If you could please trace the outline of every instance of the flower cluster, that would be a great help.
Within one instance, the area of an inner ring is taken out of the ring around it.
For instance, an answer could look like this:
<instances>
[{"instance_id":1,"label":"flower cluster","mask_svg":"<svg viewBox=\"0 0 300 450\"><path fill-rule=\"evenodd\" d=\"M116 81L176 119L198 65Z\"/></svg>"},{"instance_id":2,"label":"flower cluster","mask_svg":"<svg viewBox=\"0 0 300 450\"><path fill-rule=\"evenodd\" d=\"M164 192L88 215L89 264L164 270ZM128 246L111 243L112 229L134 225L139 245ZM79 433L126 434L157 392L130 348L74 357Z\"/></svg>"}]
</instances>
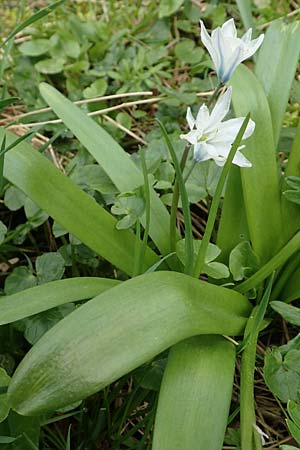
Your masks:
<instances>
[{"instance_id":1,"label":"flower cluster","mask_svg":"<svg viewBox=\"0 0 300 450\"><path fill-rule=\"evenodd\" d=\"M240 129L245 118L244 117L223 121L229 110L233 88L229 87L219 98L211 113L205 104L201 105L195 120L193 116L190 108L188 108L186 117L190 131L186 134L179 136L194 146L194 160L201 162L212 158L218 166L223 166L228 156L232 145ZM219 79L221 84L227 82L238 65L243 61L253 55L263 42L264 34L260 35L257 39L251 40L252 30L250 29L246 32L242 38L238 38L236 28L232 18L215 30L209 35L202 21L201 22L201 38L204 45L207 49L213 61ZM246 146L240 146L233 159L233 163L241 167L251 167L251 162L239 151ZM255 127L255 123L250 119L242 139L250 137L254 131Z\"/></svg>"}]
</instances>

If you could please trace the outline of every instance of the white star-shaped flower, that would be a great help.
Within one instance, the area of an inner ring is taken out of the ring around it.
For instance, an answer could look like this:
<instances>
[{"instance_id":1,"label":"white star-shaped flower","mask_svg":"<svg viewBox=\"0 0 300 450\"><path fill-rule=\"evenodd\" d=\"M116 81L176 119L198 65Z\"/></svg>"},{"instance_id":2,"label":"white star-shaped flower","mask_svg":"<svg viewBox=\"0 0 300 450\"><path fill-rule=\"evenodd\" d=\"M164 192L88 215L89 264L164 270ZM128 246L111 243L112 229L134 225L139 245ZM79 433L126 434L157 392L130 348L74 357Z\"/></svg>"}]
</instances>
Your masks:
<instances>
[{"instance_id":1,"label":"white star-shaped flower","mask_svg":"<svg viewBox=\"0 0 300 450\"><path fill-rule=\"evenodd\" d=\"M195 120L189 106L186 117L190 130L187 134L180 135L181 138L186 140L194 146L194 159L199 162L212 159L220 166L224 165L229 154L232 145L240 129L245 118L243 117L223 121L229 110L231 101L232 89L230 86L219 98L211 113L209 112L208 108L204 103L199 110ZM240 146L234 155L233 163L241 167L251 167L251 162L239 151L246 146ZM255 123L250 118L242 139L250 137L254 131L255 127Z\"/></svg>"}]
</instances>

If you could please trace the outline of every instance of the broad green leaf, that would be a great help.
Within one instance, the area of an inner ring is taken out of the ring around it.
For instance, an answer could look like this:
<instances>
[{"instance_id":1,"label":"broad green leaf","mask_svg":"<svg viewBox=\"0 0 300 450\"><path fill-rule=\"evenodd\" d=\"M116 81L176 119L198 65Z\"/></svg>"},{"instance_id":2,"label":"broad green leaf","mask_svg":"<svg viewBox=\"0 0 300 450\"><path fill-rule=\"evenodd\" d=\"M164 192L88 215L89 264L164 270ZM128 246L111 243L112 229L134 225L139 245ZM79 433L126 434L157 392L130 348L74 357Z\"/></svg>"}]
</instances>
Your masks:
<instances>
[{"instance_id":1,"label":"broad green leaf","mask_svg":"<svg viewBox=\"0 0 300 450\"><path fill-rule=\"evenodd\" d=\"M22 43L18 48L20 52L27 56L30 56L35 57L47 53L50 47L50 41L47 39L33 39L33 40Z\"/></svg>"},{"instance_id":2,"label":"broad green leaf","mask_svg":"<svg viewBox=\"0 0 300 450\"><path fill-rule=\"evenodd\" d=\"M243 23L243 24L246 29L250 28L254 29L254 23L252 15L251 6L251 1L249 0L237 0L236 2L238 6L239 10Z\"/></svg>"},{"instance_id":3,"label":"broad green leaf","mask_svg":"<svg viewBox=\"0 0 300 450\"><path fill-rule=\"evenodd\" d=\"M0 325L2 325L16 321L67 303L85 300L92 298L120 283L118 280L101 278L85 277L81 277L55 281L24 290L15 294L6 296L0 297Z\"/></svg>"},{"instance_id":4,"label":"broad green leaf","mask_svg":"<svg viewBox=\"0 0 300 450\"><path fill-rule=\"evenodd\" d=\"M99 79L94 82L88 87L83 90L83 97L87 99L104 95L106 91L107 87L107 82L103 79Z\"/></svg>"},{"instance_id":5,"label":"broad green leaf","mask_svg":"<svg viewBox=\"0 0 300 450\"><path fill-rule=\"evenodd\" d=\"M270 306L278 313L288 322L294 325L300 326L300 308L295 307L279 301L274 301L270 303Z\"/></svg>"},{"instance_id":6,"label":"broad green leaf","mask_svg":"<svg viewBox=\"0 0 300 450\"><path fill-rule=\"evenodd\" d=\"M4 421L8 415L10 407L9 406L7 400L7 395L6 393L4 394L0 394L0 422ZM8 386L10 382L10 378L7 374L4 369L0 367L0 387L6 387Z\"/></svg>"},{"instance_id":7,"label":"broad green leaf","mask_svg":"<svg viewBox=\"0 0 300 450\"><path fill-rule=\"evenodd\" d=\"M48 218L49 217L47 213L39 208L39 206L29 198L27 197L25 201L24 208L25 213L28 220L32 226L33 228L38 227L44 223Z\"/></svg>"},{"instance_id":8,"label":"broad green leaf","mask_svg":"<svg viewBox=\"0 0 300 450\"><path fill-rule=\"evenodd\" d=\"M145 204L144 199L140 197L131 192L131 193L120 194L117 198L114 204L111 209L111 211L114 215L123 216L116 225L117 229L124 229L132 227L136 222L142 215L145 209Z\"/></svg>"},{"instance_id":9,"label":"broad green leaf","mask_svg":"<svg viewBox=\"0 0 300 450\"><path fill-rule=\"evenodd\" d=\"M47 212L51 217L83 243L128 274L132 274L133 266L135 237L130 231L124 230L120 231L115 228L116 220L90 197L59 171L54 165L25 142L23 142L5 154L4 176L21 190L43 210ZM147 249L145 263L146 267L153 265L158 259L152 250ZM14 140L13 135L6 132L7 138L9 143ZM0 128L0 140L4 132Z\"/></svg>"},{"instance_id":10,"label":"broad green leaf","mask_svg":"<svg viewBox=\"0 0 300 450\"><path fill-rule=\"evenodd\" d=\"M38 284L42 284L50 281L57 280L61 279L64 273L65 267L64 259L59 253L55 252L49 252L37 257L35 265L36 269L37 278Z\"/></svg>"},{"instance_id":11,"label":"broad green leaf","mask_svg":"<svg viewBox=\"0 0 300 450\"><path fill-rule=\"evenodd\" d=\"M300 389L300 350L293 349L284 354L282 352L280 348L268 349L265 355L264 375L265 381L270 390L284 402L291 400L298 400L298 393Z\"/></svg>"},{"instance_id":12,"label":"broad green leaf","mask_svg":"<svg viewBox=\"0 0 300 450\"><path fill-rule=\"evenodd\" d=\"M4 199L4 203L6 207L12 211L15 211L19 209L24 206L26 198L26 195L21 190L14 186L10 186L5 192Z\"/></svg>"},{"instance_id":13,"label":"broad green leaf","mask_svg":"<svg viewBox=\"0 0 300 450\"><path fill-rule=\"evenodd\" d=\"M216 279L220 279L229 277L229 272L228 267L223 264L219 262L214 262L215 259L220 255L221 251L215 244L209 243L207 249L203 270L203 273L207 274L210 277ZM176 252L178 257L184 265L186 260L185 251L185 241L184 239L177 242L176 247ZM194 252L194 256L196 259L202 241L200 240L194 240L193 245Z\"/></svg>"},{"instance_id":14,"label":"broad green leaf","mask_svg":"<svg viewBox=\"0 0 300 450\"><path fill-rule=\"evenodd\" d=\"M184 0L161 0L159 4L159 18L169 16L176 12L184 2Z\"/></svg>"},{"instance_id":15,"label":"broad green leaf","mask_svg":"<svg viewBox=\"0 0 300 450\"><path fill-rule=\"evenodd\" d=\"M0 222L0 244L2 243L5 237L7 232L7 228L5 224L1 221Z\"/></svg>"},{"instance_id":16,"label":"broad green leaf","mask_svg":"<svg viewBox=\"0 0 300 450\"><path fill-rule=\"evenodd\" d=\"M232 392L235 358L234 345L220 336L197 336L179 343L171 349L160 392L154 432L153 450L192 450L199 449L220 450L223 444Z\"/></svg>"},{"instance_id":17,"label":"broad green leaf","mask_svg":"<svg viewBox=\"0 0 300 450\"><path fill-rule=\"evenodd\" d=\"M300 228L300 208L298 204L292 203L284 196L282 196L282 214L284 218L284 233L286 239L290 239ZM300 144L300 122L299 122L296 133L291 150L289 156L287 168L285 173L287 177L300 177L300 154L299 150ZM282 190L284 191L287 187L286 179L282 184Z\"/></svg>"},{"instance_id":18,"label":"broad green leaf","mask_svg":"<svg viewBox=\"0 0 300 450\"><path fill-rule=\"evenodd\" d=\"M297 403L291 400L290 399L287 406L288 412L291 418L300 429L300 407L299 403Z\"/></svg>"},{"instance_id":19,"label":"broad green leaf","mask_svg":"<svg viewBox=\"0 0 300 450\"><path fill-rule=\"evenodd\" d=\"M44 59L40 61L35 64L35 69L39 72L43 74L56 74L62 72L64 67L64 61L65 60L61 59L47 58L49 59Z\"/></svg>"},{"instance_id":20,"label":"broad green leaf","mask_svg":"<svg viewBox=\"0 0 300 450\"><path fill-rule=\"evenodd\" d=\"M258 270L259 266L259 261L252 249L249 241L244 241L240 243L231 251L229 259L229 267L234 279L234 280L238 281L248 278L252 275Z\"/></svg>"},{"instance_id":21,"label":"broad green leaf","mask_svg":"<svg viewBox=\"0 0 300 450\"><path fill-rule=\"evenodd\" d=\"M134 191L138 187L144 184L142 173L126 153L113 138L82 111L51 86L42 83L40 87L41 93L45 100L58 116L62 119L65 124L74 134L82 144L89 151L104 170L121 193L122 192ZM160 250L163 255L169 253L169 215L166 208L151 187L151 212L150 235L154 242ZM145 216L141 221L145 224Z\"/></svg>"},{"instance_id":22,"label":"broad green leaf","mask_svg":"<svg viewBox=\"0 0 300 450\"><path fill-rule=\"evenodd\" d=\"M38 314L31 317L27 318L22 321L21 326L24 330L24 336L29 343L33 345L50 329L57 323L69 314L75 309L75 305L73 303L69 303Z\"/></svg>"},{"instance_id":23,"label":"broad green leaf","mask_svg":"<svg viewBox=\"0 0 300 450\"><path fill-rule=\"evenodd\" d=\"M32 272L29 267L23 266L19 266L14 269L8 276L5 281L5 286L4 290L7 295L14 294L25 289L35 286L37 282L36 278Z\"/></svg>"},{"instance_id":24,"label":"broad green leaf","mask_svg":"<svg viewBox=\"0 0 300 450\"><path fill-rule=\"evenodd\" d=\"M118 191L114 185L101 167L97 164L88 164L86 165L77 167L71 172L70 177L73 181L83 189L87 191L92 189L99 192L103 194L116 194Z\"/></svg>"},{"instance_id":25,"label":"broad green leaf","mask_svg":"<svg viewBox=\"0 0 300 450\"><path fill-rule=\"evenodd\" d=\"M136 277L96 297L79 308L62 320L43 336L25 357L13 376L8 393L10 406L22 414L38 414L44 411L54 410L82 399L96 392L147 361L179 341L198 334L217 334L234 335L242 333L249 311L249 303L242 295L218 286L214 286L183 274L172 272L157 272Z\"/></svg>"},{"instance_id":26,"label":"broad green leaf","mask_svg":"<svg viewBox=\"0 0 300 450\"><path fill-rule=\"evenodd\" d=\"M233 105L237 116L244 116L250 112L251 118L256 124L254 134L245 142L246 146L245 154L252 163L252 168L241 169L241 174L246 213L250 236L254 252L259 256L262 264L273 256L283 244L282 233L282 222L279 189L279 180L271 117L270 111L267 100L261 85L253 73L245 66L241 65L236 70L231 80L233 88Z\"/></svg>"},{"instance_id":27,"label":"broad green leaf","mask_svg":"<svg viewBox=\"0 0 300 450\"><path fill-rule=\"evenodd\" d=\"M299 448L294 446L286 445L281 445L280 448L280 450L299 450Z\"/></svg>"},{"instance_id":28,"label":"broad green leaf","mask_svg":"<svg viewBox=\"0 0 300 450\"><path fill-rule=\"evenodd\" d=\"M175 53L176 57L182 61L192 64L199 62L203 58L204 54L204 53L203 49L199 47L195 48L195 42L192 40L188 39L184 39L179 42L175 47Z\"/></svg>"},{"instance_id":29,"label":"broad green leaf","mask_svg":"<svg viewBox=\"0 0 300 450\"><path fill-rule=\"evenodd\" d=\"M69 32L65 30L60 30L59 35L60 41L63 49L66 55L73 59L78 60L78 59L80 55L80 45L77 39Z\"/></svg>"},{"instance_id":30,"label":"broad green leaf","mask_svg":"<svg viewBox=\"0 0 300 450\"><path fill-rule=\"evenodd\" d=\"M232 249L238 245L241 242L249 239L249 233L245 209L240 170L237 166L232 166L229 173L222 209L220 222L217 237L217 245L221 248L222 252L219 259L227 265L229 261L229 255Z\"/></svg>"},{"instance_id":31,"label":"broad green leaf","mask_svg":"<svg viewBox=\"0 0 300 450\"><path fill-rule=\"evenodd\" d=\"M40 417L25 417L17 414L11 411L7 419L11 436L19 437L16 441L9 449L14 450L38 450L39 437L40 431Z\"/></svg>"},{"instance_id":32,"label":"broad green leaf","mask_svg":"<svg viewBox=\"0 0 300 450\"><path fill-rule=\"evenodd\" d=\"M255 74L260 81L268 100L272 119L275 146L277 146L284 116L286 110L292 84L299 59L300 43L300 22L298 21L288 24L283 20L277 20L271 24L266 33L263 44L260 50L255 70Z\"/></svg>"},{"instance_id":33,"label":"broad green leaf","mask_svg":"<svg viewBox=\"0 0 300 450\"><path fill-rule=\"evenodd\" d=\"M293 422L289 419L286 419L286 422L288 426L288 428L293 437L296 441L299 445L300 443L300 427L299 427Z\"/></svg>"}]
</instances>

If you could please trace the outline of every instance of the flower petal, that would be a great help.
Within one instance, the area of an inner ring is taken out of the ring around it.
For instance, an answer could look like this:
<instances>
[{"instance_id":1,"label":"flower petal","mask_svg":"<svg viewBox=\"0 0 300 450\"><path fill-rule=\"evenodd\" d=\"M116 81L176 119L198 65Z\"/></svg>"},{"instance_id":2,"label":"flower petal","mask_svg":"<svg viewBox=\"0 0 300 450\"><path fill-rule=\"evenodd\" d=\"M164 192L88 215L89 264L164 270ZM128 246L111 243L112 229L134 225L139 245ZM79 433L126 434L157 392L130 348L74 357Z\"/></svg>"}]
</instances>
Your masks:
<instances>
[{"instance_id":1,"label":"flower petal","mask_svg":"<svg viewBox=\"0 0 300 450\"><path fill-rule=\"evenodd\" d=\"M264 39L264 34L261 34L258 38L251 41L244 47L243 52L243 57L242 61L252 56L258 49L261 45Z\"/></svg>"},{"instance_id":2,"label":"flower petal","mask_svg":"<svg viewBox=\"0 0 300 450\"><path fill-rule=\"evenodd\" d=\"M200 131L200 134L199 131L195 130L192 130L186 134L182 134L181 133L180 138L186 140L190 143L194 145L198 142L202 135Z\"/></svg>"},{"instance_id":3,"label":"flower petal","mask_svg":"<svg viewBox=\"0 0 300 450\"><path fill-rule=\"evenodd\" d=\"M203 22L203 21L200 20L201 30L200 37L201 35L201 41L208 51L213 61L215 68L218 74L218 69L220 65L220 56L217 50L212 44L212 40L207 31Z\"/></svg>"},{"instance_id":4,"label":"flower petal","mask_svg":"<svg viewBox=\"0 0 300 450\"><path fill-rule=\"evenodd\" d=\"M252 164L238 149L233 159L233 164L237 165L241 167L252 167Z\"/></svg>"},{"instance_id":5,"label":"flower petal","mask_svg":"<svg viewBox=\"0 0 300 450\"><path fill-rule=\"evenodd\" d=\"M190 107L187 108L186 119L187 120L190 130L192 130L193 129L195 124L195 120L192 114L191 109Z\"/></svg>"},{"instance_id":6,"label":"flower petal","mask_svg":"<svg viewBox=\"0 0 300 450\"><path fill-rule=\"evenodd\" d=\"M201 128L203 130L208 122L210 118L210 116L208 108L204 103L199 109L196 119L196 123L195 121L196 127L197 129Z\"/></svg>"},{"instance_id":7,"label":"flower petal","mask_svg":"<svg viewBox=\"0 0 300 450\"><path fill-rule=\"evenodd\" d=\"M211 159L211 155L210 154L206 149L206 144L201 142L199 143L197 143L194 147L194 159L198 162L207 161L205 160Z\"/></svg>"},{"instance_id":8,"label":"flower petal","mask_svg":"<svg viewBox=\"0 0 300 450\"><path fill-rule=\"evenodd\" d=\"M214 129L218 127L219 124L224 118L227 114L230 108L231 99L232 93L232 87L230 86L225 92L224 94L221 94L215 106L214 107L210 116L209 122L205 131L209 131Z\"/></svg>"},{"instance_id":9,"label":"flower petal","mask_svg":"<svg viewBox=\"0 0 300 450\"><path fill-rule=\"evenodd\" d=\"M219 124L217 128L217 132L214 138L214 142L228 142L232 143L236 137L242 125L245 118L241 117L242 118L231 119L226 121ZM255 127L254 121L250 119L247 126L242 139L246 139L252 135L254 131Z\"/></svg>"},{"instance_id":10,"label":"flower petal","mask_svg":"<svg viewBox=\"0 0 300 450\"><path fill-rule=\"evenodd\" d=\"M220 78L223 83L226 83L231 77L234 71L239 64L245 59L244 56L244 45L238 45L238 42L228 42L229 40L228 38L227 41L226 46L227 46L229 50L231 47L230 53L228 50L228 54L224 62L223 71L222 70L222 75Z\"/></svg>"},{"instance_id":11,"label":"flower petal","mask_svg":"<svg viewBox=\"0 0 300 450\"><path fill-rule=\"evenodd\" d=\"M241 37L241 39L244 43L248 43L251 42L252 32L252 28L249 28L245 34Z\"/></svg>"},{"instance_id":12,"label":"flower petal","mask_svg":"<svg viewBox=\"0 0 300 450\"><path fill-rule=\"evenodd\" d=\"M231 18L222 25L221 29L224 36L232 37L236 38L237 34L237 31L235 26L234 19Z\"/></svg>"}]
</instances>

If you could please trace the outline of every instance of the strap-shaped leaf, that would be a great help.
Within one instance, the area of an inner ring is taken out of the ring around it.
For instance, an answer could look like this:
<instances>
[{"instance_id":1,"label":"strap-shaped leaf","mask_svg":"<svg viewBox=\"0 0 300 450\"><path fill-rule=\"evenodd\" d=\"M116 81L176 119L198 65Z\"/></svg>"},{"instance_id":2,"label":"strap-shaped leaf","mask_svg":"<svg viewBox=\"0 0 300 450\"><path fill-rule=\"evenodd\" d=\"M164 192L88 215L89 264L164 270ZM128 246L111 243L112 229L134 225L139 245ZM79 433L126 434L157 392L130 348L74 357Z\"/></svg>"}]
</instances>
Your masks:
<instances>
[{"instance_id":1,"label":"strap-shaped leaf","mask_svg":"<svg viewBox=\"0 0 300 450\"><path fill-rule=\"evenodd\" d=\"M222 252L218 260L223 262L228 265L229 261L229 255L232 249L243 240L249 240L249 233L245 209L242 187L240 168L233 165L230 170L225 192L217 238L217 244L222 251Z\"/></svg>"},{"instance_id":2,"label":"strap-shaped leaf","mask_svg":"<svg viewBox=\"0 0 300 450\"><path fill-rule=\"evenodd\" d=\"M250 310L248 301L240 294L218 286L214 286L183 274L172 272L159 272L139 276L123 283L96 297L70 314L44 335L25 357L13 376L8 393L10 403L12 408L25 415L37 414L49 410L53 410L72 403L96 392L179 341L197 334L217 334L236 335L242 332Z\"/></svg>"},{"instance_id":3,"label":"strap-shaped leaf","mask_svg":"<svg viewBox=\"0 0 300 450\"><path fill-rule=\"evenodd\" d=\"M120 283L120 281L112 279L87 277L74 278L55 281L31 288L22 291L12 295L0 297L0 325L7 324L70 302L75 302L92 298Z\"/></svg>"},{"instance_id":4,"label":"strap-shaped leaf","mask_svg":"<svg viewBox=\"0 0 300 450\"><path fill-rule=\"evenodd\" d=\"M281 198L282 208L282 212L284 219L284 234L286 240L290 239L300 228L300 205L290 202L283 194ZM289 156L288 163L285 174L287 176L295 176L299 177L300 175L300 122L299 122L296 133L291 150ZM282 186L283 191L288 189L287 183L283 181Z\"/></svg>"},{"instance_id":5,"label":"strap-shaped leaf","mask_svg":"<svg viewBox=\"0 0 300 450\"><path fill-rule=\"evenodd\" d=\"M265 36L264 41L259 53L255 70L255 74L260 81L268 100L272 119L275 146L277 146L282 124L288 101L291 87L294 77L299 58L300 44L300 22L298 21L288 24L284 20L280 20L274 21L268 29Z\"/></svg>"},{"instance_id":6,"label":"strap-shaped leaf","mask_svg":"<svg viewBox=\"0 0 300 450\"><path fill-rule=\"evenodd\" d=\"M256 125L255 132L248 140L246 153L247 157L252 163L252 168L241 169L241 173L246 213L250 236L254 250L261 258L262 263L268 260L282 246L282 224L279 188L279 180L271 117L270 111L266 97L261 85L253 73L246 66L242 65L237 68L232 79L233 93L233 104L237 116L246 116L249 112Z\"/></svg>"},{"instance_id":7,"label":"strap-shaped leaf","mask_svg":"<svg viewBox=\"0 0 300 450\"><path fill-rule=\"evenodd\" d=\"M201 449L218 450L222 449L231 398L235 361L235 350L233 344L219 336L197 336L184 341L176 345L171 349L160 392L154 432L153 450L196 450Z\"/></svg>"},{"instance_id":8,"label":"strap-shaped leaf","mask_svg":"<svg viewBox=\"0 0 300 450\"><path fill-rule=\"evenodd\" d=\"M116 220L106 211L62 173L42 155L37 152L27 142L22 142L5 154L4 176L19 188L52 217L66 229L97 253L128 274L132 274L134 259L134 247L135 237L129 230L119 230L115 228ZM145 266L148 267L155 263L158 259L154 252L148 248L145 257ZM0 142L5 133L8 146L15 140L15 136L0 127Z\"/></svg>"},{"instance_id":9,"label":"strap-shaped leaf","mask_svg":"<svg viewBox=\"0 0 300 450\"><path fill-rule=\"evenodd\" d=\"M58 116L92 155L105 171L116 186L121 192L130 191L144 184L143 175L142 173L116 141L92 119L54 88L46 83L41 83L40 88L41 94L49 105ZM151 206L151 217L149 234L162 253L165 254L169 252L169 215L166 208L152 188L150 189ZM141 220L145 221L145 217Z\"/></svg>"}]
</instances>

